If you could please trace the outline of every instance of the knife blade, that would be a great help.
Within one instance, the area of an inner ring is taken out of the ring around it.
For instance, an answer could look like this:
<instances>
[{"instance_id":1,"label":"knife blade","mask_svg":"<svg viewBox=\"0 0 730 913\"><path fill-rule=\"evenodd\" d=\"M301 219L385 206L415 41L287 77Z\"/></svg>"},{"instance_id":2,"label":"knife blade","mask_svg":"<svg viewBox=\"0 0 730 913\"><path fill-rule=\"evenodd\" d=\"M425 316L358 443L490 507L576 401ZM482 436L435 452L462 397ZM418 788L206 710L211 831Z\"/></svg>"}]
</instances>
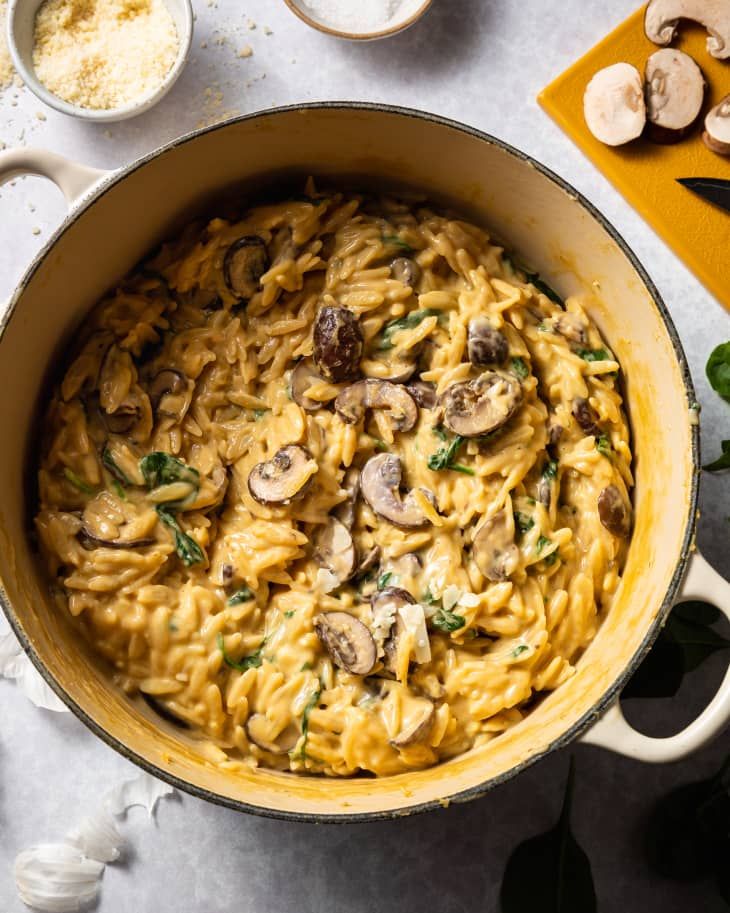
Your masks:
<instances>
[{"instance_id":1,"label":"knife blade","mask_svg":"<svg viewBox=\"0 0 730 913\"><path fill-rule=\"evenodd\" d=\"M730 180L715 178L676 178L677 182L705 201L730 213Z\"/></svg>"}]
</instances>

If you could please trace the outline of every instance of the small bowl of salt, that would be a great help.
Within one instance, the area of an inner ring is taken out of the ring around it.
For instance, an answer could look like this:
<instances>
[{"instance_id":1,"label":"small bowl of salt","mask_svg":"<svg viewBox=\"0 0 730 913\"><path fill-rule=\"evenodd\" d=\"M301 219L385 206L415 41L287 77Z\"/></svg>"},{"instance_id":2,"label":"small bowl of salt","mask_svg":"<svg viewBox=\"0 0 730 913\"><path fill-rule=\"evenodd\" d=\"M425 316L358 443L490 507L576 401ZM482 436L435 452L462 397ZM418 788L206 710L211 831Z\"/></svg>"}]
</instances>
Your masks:
<instances>
[{"instance_id":1,"label":"small bowl of salt","mask_svg":"<svg viewBox=\"0 0 730 913\"><path fill-rule=\"evenodd\" d=\"M370 40L392 36L414 24L430 7L432 0L284 0L288 7L308 25L324 33L338 37L353 40Z\"/></svg>"}]
</instances>

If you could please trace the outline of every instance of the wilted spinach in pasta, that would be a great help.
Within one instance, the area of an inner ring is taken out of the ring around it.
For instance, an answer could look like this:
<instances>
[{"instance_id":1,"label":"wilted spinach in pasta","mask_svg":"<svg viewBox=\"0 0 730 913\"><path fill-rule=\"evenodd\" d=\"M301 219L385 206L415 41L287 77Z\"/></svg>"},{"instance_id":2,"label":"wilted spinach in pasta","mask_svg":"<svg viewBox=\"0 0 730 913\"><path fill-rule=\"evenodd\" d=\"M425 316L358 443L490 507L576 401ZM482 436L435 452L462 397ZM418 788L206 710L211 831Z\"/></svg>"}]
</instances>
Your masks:
<instances>
[{"instance_id":1,"label":"wilted spinach in pasta","mask_svg":"<svg viewBox=\"0 0 730 913\"><path fill-rule=\"evenodd\" d=\"M238 222L220 218L194 224L129 274L91 313L44 421L36 526L58 597L111 667L116 682L206 742L205 755L229 767L247 764L344 776L367 770L382 776L434 764L489 741L522 719L535 699L566 681L609 607L620 578L631 528L629 435L619 390L619 364L576 297L564 302L535 275L520 271L482 229L421 204L334 192L318 193L310 182L305 196L246 209Z\"/></svg>"}]
</instances>

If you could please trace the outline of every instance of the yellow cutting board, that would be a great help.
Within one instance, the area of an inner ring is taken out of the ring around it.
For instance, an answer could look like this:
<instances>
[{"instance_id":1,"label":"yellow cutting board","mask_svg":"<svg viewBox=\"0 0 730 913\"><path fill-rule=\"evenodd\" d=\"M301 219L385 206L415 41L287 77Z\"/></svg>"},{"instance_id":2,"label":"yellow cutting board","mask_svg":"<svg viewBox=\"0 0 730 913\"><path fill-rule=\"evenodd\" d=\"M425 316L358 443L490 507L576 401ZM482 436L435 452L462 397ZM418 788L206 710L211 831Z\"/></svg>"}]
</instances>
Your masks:
<instances>
[{"instance_id":1,"label":"yellow cutting board","mask_svg":"<svg viewBox=\"0 0 730 913\"><path fill-rule=\"evenodd\" d=\"M701 140L701 123L691 135L675 145L663 146L641 139L623 147L611 148L597 141L588 130L583 117L583 96L586 85L596 71L610 64L622 61L634 64L643 75L646 59L657 47L646 38L643 25L644 11L642 7L541 92L538 98L540 105L574 141L718 299L730 310L730 215L702 201L674 180L678 177L718 177L730 179L730 159L718 156L707 149ZM702 69L708 84L705 112L730 92L730 61L722 62L710 56L706 48L706 31L683 21L674 45L691 55Z\"/></svg>"}]
</instances>

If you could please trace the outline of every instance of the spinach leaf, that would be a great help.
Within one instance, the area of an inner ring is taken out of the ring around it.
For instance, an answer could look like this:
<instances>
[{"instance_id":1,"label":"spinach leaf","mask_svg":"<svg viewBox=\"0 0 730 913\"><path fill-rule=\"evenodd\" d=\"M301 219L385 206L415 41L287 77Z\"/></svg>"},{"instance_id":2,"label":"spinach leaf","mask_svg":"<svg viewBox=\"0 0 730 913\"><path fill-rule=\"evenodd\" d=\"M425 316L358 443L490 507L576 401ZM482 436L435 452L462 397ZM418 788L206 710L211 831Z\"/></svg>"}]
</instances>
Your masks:
<instances>
[{"instance_id":1,"label":"spinach leaf","mask_svg":"<svg viewBox=\"0 0 730 913\"><path fill-rule=\"evenodd\" d=\"M558 470L558 462L554 460L548 460L545 464L542 471L542 478L548 480L548 481L556 479Z\"/></svg>"},{"instance_id":2,"label":"spinach leaf","mask_svg":"<svg viewBox=\"0 0 730 913\"><path fill-rule=\"evenodd\" d=\"M440 608L436 613L431 620L433 626L446 633L450 633L459 629L465 626L466 622L464 617L444 608Z\"/></svg>"},{"instance_id":3,"label":"spinach leaf","mask_svg":"<svg viewBox=\"0 0 730 913\"><path fill-rule=\"evenodd\" d=\"M574 779L574 762L571 758L562 811L554 828L519 845L510 856L504 873L500 896L501 913L526 913L537 910L547 913L597 913L597 902L590 862L571 832L570 819Z\"/></svg>"},{"instance_id":4,"label":"spinach leaf","mask_svg":"<svg viewBox=\"0 0 730 913\"><path fill-rule=\"evenodd\" d=\"M711 627L722 618L720 611L710 604L698 601L690 601L675 606L651 650L627 684L622 693L622 698L672 697L677 693L685 675L698 667L711 655L719 650L730 649L730 640L720 635Z\"/></svg>"},{"instance_id":5,"label":"spinach leaf","mask_svg":"<svg viewBox=\"0 0 730 913\"><path fill-rule=\"evenodd\" d=\"M564 300L556 291L543 280L540 277L538 273L526 273L526 280L537 288L542 293L548 297L549 299L563 307L564 307Z\"/></svg>"},{"instance_id":6,"label":"spinach leaf","mask_svg":"<svg viewBox=\"0 0 730 913\"><path fill-rule=\"evenodd\" d=\"M118 498L123 501L127 501L127 496L123 486L117 479L112 479L111 483L114 491Z\"/></svg>"},{"instance_id":7,"label":"spinach leaf","mask_svg":"<svg viewBox=\"0 0 730 913\"><path fill-rule=\"evenodd\" d=\"M529 369L525 361L521 356L511 357L510 362L512 370L519 378L524 380L530 374Z\"/></svg>"},{"instance_id":8,"label":"spinach leaf","mask_svg":"<svg viewBox=\"0 0 730 913\"><path fill-rule=\"evenodd\" d=\"M541 534L537 541L536 546L536 552L539 556L544 549L552 544L552 540L547 537Z\"/></svg>"},{"instance_id":9,"label":"spinach leaf","mask_svg":"<svg viewBox=\"0 0 730 913\"><path fill-rule=\"evenodd\" d=\"M386 588L393 577L393 572L385 572L378 578L377 583L377 590L382 590Z\"/></svg>"},{"instance_id":10,"label":"spinach leaf","mask_svg":"<svg viewBox=\"0 0 730 913\"><path fill-rule=\"evenodd\" d=\"M105 446L101 454L102 462L105 467L117 482L124 486L129 486L133 483L118 465L114 459L107 445Z\"/></svg>"},{"instance_id":11,"label":"spinach leaf","mask_svg":"<svg viewBox=\"0 0 730 913\"><path fill-rule=\"evenodd\" d=\"M291 755L292 758L302 760L308 757L306 749L308 740L310 715L312 711L316 707L320 700L323 688L320 680L317 690L313 692L303 711L301 730L303 738L302 746L299 752Z\"/></svg>"},{"instance_id":12,"label":"spinach leaf","mask_svg":"<svg viewBox=\"0 0 730 913\"><path fill-rule=\"evenodd\" d=\"M710 355L706 365L706 375L713 389L725 400L730 401L730 340L717 346Z\"/></svg>"},{"instance_id":13,"label":"spinach leaf","mask_svg":"<svg viewBox=\"0 0 730 913\"><path fill-rule=\"evenodd\" d=\"M386 245L397 247L405 252L410 253L414 252L414 248L406 242L396 235L382 234L381 239L382 243Z\"/></svg>"},{"instance_id":14,"label":"spinach leaf","mask_svg":"<svg viewBox=\"0 0 730 913\"><path fill-rule=\"evenodd\" d=\"M262 664L262 652L266 642L266 637L262 642L256 651L237 661L230 658L226 652L223 635L219 633L216 640L217 645L223 657L224 663L230 667L243 672L251 668L259 668Z\"/></svg>"},{"instance_id":15,"label":"spinach leaf","mask_svg":"<svg viewBox=\"0 0 730 913\"><path fill-rule=\"evenodd\" d=\"M599 453L609 459L612 459L613 453L613 449L609 437L605 434L599 434L595 440L595 446Z\"/></svg>"},{"instance_id":16,"label":"spinach leaf","mask_svg":"<svg viewBox=\"0 0 730 913\"><path fill-rule=\"evenodd\" d=\"M606 349L602 348L591 350L583 348L576 350L576 352L579 356L588 362L592 362L608 360L612 360L612 357Z\"/></svg>"},{"instance_id":17,"label":"spinach leaf","mask_svg":"<svg viewBox=\"0 0 730 913\"><path fill-rule=\"evenodd\" d=\"M228 598L227 603L228 606L235 606L250 601L254 598L254 592L245 584Z\"/></svg>"},{"instance_id":18,"label":"spinach leaf","mask_svg":"<svg viewBox=\"0 0 730 913\"><path fill-rule=\"evenodd\" d=\"M87 495L93 495L95 492L94 488L86 482L70 468L65 467L63 471L64 476L68 482L81 492Z\"/></svg>"},{"instance_id":19,"label":"spinach leaf","mask_svg":"<svg viewBox=\"0 0 730 913\"><path fill-rule=\"evenodd\" d=\"M530 649L528 645L524 644L520 644L513 649L510 654L512 658L517 658L524 653Z\"/></svg>"},{"instance_id":20,"label":"spinach leaf","mask_svg":"<svg viewBox=\"0 0 730 913\"><path fill-rule=\"evenodd\" d=\"M534 527L535 522L533 517L519 512L515 512L514 515L515 524L520 534L524 534Z\"/></svg>"},{"instance_id":21,"label":"spinach leaf","mask_svg":"<svg viewBox=\"0 0 730 913\"><path fill-rule=\"evenodd\" d=\"M441 601L439 598L434 596L429 588L427 588L422 597L420 601L423 604L428 606L435 605L439 605Z\"/></svg>"},{"instance_id":22,"label":"spinach leaf","mask_svg":"<svg viewBox=\"0 0 730 913\"><path fill-rule=\"evenodd\" d=\"M466 439L460 435L456 435L447 446L439 448L436 452L428 457L427 464L428 468L433 471L451 470L463 473L469 475L475 475L475 471L471 468L459 463L456 463L455 460L459 450Z\"/></svg>"},{"instance_id":23,"label":"spinach leaf","mask_svg":"<svg viewBox=\"0 0 730 913\"><path fill-rule=\"evenodd\" d=\"M723 440L721 443L722 455L711 463L707 464L702 467L705 471L713 472L730 469L730 440Z\"/></svg>"},{"instance_id":24,"label":"spinach leaf","mask_svg":"<svg viewBox=\"0 0 730 913\"><path fill-rule=\"evenodd\" d=\"M156 510L161 521L173 531L176 551L186 567L206 561L204 553L196 541L182 530L174 513L167 506L157 505Z\"/></svg>"},{"instance_id":25,"label":"spinach leaf","mask_svg":"<svg viewBox=\"0 0 730 913\"><path fill-rule=\"evenodd\" d=\"M382 331L382 338L377 348L382 351L391 349L395 346L392 340L392 336L397 332L401 330L414 328L425 319L432 316L443 317L443 312L432 308L420 309L422 310L413 311L402 317L394 320L385 325Z\"/></svg>"},{"instance_id":26,"label":"spinach leaf","mask_svg":"<svg viewBox=\"0 0 730 913\"><path fill-rule=\"evenodd\" d=\"M443 442L447 442L449 438L447 433L441 425L432 426L432 433L437 437Z\"/></svg>"},{"instance_id":27,"label":"spinach leaf","mask_svg":"<svg viewBox=\"0 0 730 913\"><path fill-rule=\"evenodd\" d=\"M138 464L148 487L152 488L177 482L186 482L190 484L197 490L199 486L199 474L197 470L188 466L180 460L165 452L155 451L143 456Z\"/></svg>"}]
</instances>

